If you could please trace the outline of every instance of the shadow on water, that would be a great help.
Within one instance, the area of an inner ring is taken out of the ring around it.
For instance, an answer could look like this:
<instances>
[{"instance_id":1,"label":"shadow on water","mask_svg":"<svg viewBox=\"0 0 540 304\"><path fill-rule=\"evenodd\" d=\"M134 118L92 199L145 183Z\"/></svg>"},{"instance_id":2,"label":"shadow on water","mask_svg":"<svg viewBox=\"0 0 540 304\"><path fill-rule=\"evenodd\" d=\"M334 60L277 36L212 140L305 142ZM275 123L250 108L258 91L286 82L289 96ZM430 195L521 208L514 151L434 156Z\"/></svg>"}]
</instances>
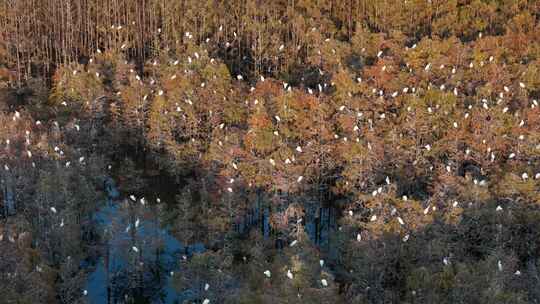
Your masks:
<instances>
[{"instance_id":1,"label":"shadow on water","mask_svg":"<svg viewBox=\"0 0 540 304\"><path fill-rule=\"evenodd\" d=\"M94 215L94 224L100 237L98 258L87 268L92 269L86 284L89 303L179 303L197 300L197 292L188 288L181 291L175 289L170 272L182 272L182 262L188 260L193 254L205 252L207 249L203 243L193 243L187 246L178 240L161 220L157 210L160 206L138 199L134 202L131 198L122 198L113 180L109 178L104 184L108 197L107 201ZM338 211L335 207L323 206L317 201L303 203L304 211L301 220L310 239L324 252L333 255L330 251L330 236L337 227L337 219ZM253 208L247 210L233 225L233 232L240 237L248 235L253 229L257 229L265 239L276 238L276 247L282 247L288 242L285 237L281 238L272 228L271 222L272 212L276 211L267 200L260 197L253 204Z\"/></svg>"},{"instance_id":2,"label":"shadow on water","mask_svg":"<svg viewBox=\"0 0 540 304\"><path fill-rule=\"evenodd\" d=\"M105 204L94 214L94 221L102 238L100 249L100 256L93 266L86 285L90 303L123 303L128 301L132 303L173 303L185 300L191 300L189 291L180 293L175 289L171 278L168 274L172 271L177 271L181 268L180 261L184 260L194 253L200 253L205 251L204 245L199 243L188 246L184 246L165 229L161 228L158 218L151 210L141 212L134 209L142 209L142 202L130 202L126 199L122 200L112 180L108 180L105 185L108 198ZM135 214L140 214L135 219Z\"/></svg>"}]
</instances>

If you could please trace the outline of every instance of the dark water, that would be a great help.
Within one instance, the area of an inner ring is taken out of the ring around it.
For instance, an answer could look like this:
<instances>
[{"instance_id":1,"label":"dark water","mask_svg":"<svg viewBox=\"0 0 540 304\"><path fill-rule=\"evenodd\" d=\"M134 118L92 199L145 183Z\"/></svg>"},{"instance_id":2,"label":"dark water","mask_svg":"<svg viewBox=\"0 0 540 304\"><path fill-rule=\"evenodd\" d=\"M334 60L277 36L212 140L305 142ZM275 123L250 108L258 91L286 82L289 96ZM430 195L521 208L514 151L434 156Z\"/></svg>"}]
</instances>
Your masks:
<instances>
[{"instance_id":1,"label":"dark water","mask_svg":"<svg viewBox=\"0 0 540 304\"><path fill-rule=\"evenodd\" d=\"M332 207L323 207L318 203L305 204L304 209L305 214L302 218L302 223L307 234L313 243L321 248L325 248L329 246L330 234L337 229L337 209ZM258 205L247 212L243 217L235 226L235 231L241 234L245 234L252 229L258 229L266 239L269 237L272 230L270 223L271 207Z\"/></svg>"},{"instance_id":2,"label":"dark water","mask_svg":"<svg viewBox=\"0 0 540 304\"><path fill-rule=\"evenodd\" d=\"M94 220L103 239L99 257L94 265L86 283L89 303L125 303L127 294L130 302L137 298L139 303L181 303L186 300L196 300L195 293L188 289L181 291L174 288L171 272L182 271L181 262L184 256L203 252L206 250L203 244L196 244L186 247L163 227L156 213L147 205L119 198L119 193L110 179L106 188L109 197L106 203L96 212ZM314 202L305 205L303 221L306 232L312 241L323 250L330 247L330 235L336 228L336 210ZM258 201L235 225L235 232L242 234L257 228L267 239L273 231L270 225L271 208ZM138 282L138 286L127 286L134 281ZM154 265L152 269L148 268L139 265ZM133 250L133 245L138 251Z\"/></svg>"}]
</instances>

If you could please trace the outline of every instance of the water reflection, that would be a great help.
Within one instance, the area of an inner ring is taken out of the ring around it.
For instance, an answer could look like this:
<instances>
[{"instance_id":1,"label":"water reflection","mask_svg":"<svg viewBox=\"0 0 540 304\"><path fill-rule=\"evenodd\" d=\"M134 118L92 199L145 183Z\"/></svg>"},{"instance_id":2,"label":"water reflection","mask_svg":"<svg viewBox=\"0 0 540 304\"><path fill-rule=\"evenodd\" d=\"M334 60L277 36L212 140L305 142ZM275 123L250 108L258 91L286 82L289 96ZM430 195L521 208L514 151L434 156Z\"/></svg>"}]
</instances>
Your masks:
<instances>
[{"instance_id":1,"label":"water reflection","mask_svg":"<svg viewBox=\"0 0 540 304\"><path fill-rule=\"evenodd\" d=\"M108 201L94 214L94 222L100 235L99 256L90 268L91 272L86 285L89 303L181 303L185 301L198 300L200 285L177 290L171 273L179 273L183 271L183 262L193 254L205 252L205 246L201 243L185 246L173 236L161 220L156 206L143 205L140 201L134 202L128 198L120 200L118 191L111 179L105 182L105 188L108 194ZM330 250L330 236L336 228L336 209L329 207L322 207L319 202L303 203L304 213L302 220L306 232L314 243L322 250ZM270 238L273 232L270 221L272 213L272 209L269 204L264 203L264 199L258 199L254 207L246 212L234 225L234 231L240 235L245 234L256 228L265 238Z\"/></svg>"}]
</instances>

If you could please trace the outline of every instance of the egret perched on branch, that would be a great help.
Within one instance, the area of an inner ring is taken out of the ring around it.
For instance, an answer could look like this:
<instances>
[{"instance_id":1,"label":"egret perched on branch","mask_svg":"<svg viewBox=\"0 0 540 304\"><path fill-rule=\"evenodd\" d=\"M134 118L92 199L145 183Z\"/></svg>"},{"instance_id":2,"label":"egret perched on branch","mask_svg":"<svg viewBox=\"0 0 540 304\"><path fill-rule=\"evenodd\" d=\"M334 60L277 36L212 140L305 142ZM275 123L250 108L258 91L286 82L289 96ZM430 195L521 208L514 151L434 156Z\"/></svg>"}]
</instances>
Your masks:
<instances>
[{"instance_id":1,"label":"egret perched on branch","mask_svg":"<svg viewBox=\"0 0 540 304\"><path fill-rule=\"evenodd\" d=\"M293 275L291 271L290 272L290 268L287 272L287 274L286 274L288 278L292 280L293 279Z\"/></svg>"}]
</instances>

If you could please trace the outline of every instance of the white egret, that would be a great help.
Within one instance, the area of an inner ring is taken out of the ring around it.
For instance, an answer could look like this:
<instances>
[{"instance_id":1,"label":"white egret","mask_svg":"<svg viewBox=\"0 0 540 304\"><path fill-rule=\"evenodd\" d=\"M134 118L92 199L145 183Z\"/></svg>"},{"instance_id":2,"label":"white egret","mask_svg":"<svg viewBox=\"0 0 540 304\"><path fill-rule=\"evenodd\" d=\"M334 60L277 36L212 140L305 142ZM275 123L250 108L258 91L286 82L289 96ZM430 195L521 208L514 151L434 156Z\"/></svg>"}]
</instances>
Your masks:
<instances>
[{"instance_id":1,"label":"white egret","mask_svg":"<svg viewBox=\"0 0 540 304\"><path fill-rule=\"evenodd\" d=\"M288 278L292 280L293 279L293 275L291 271L290 272L290 268L287 272L287 274L286 274Z\"/></svg>"}]
</instances>

